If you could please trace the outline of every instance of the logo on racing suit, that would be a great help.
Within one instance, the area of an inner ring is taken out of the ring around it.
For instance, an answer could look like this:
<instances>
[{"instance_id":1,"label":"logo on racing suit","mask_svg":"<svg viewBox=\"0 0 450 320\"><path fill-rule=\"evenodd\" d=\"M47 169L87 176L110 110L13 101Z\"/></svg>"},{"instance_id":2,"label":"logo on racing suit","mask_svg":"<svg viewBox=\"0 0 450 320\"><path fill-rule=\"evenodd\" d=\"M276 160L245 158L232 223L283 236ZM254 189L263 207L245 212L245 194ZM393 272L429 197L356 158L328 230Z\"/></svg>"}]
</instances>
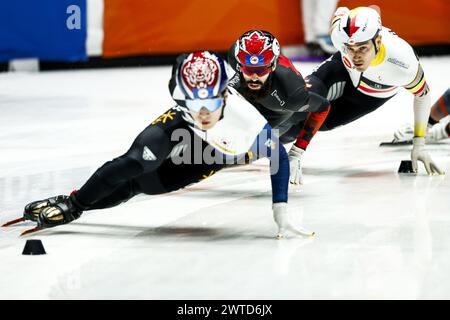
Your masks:
<instances>
[{"instance_id":1,"label":"logo on racing suit","mask_svg":"<svg viewBox=\"0 0 450 320\"><path fill-rule=\"evenodd\" d=\"M409 69L409 64L407 64L394 58L388 58L387 61L394 64L406 69Z\"/></svg>"},{"instance_id":2,"label":"logo on racing suit","mask_svg":"<svg viewBox=\"0 0 450 320\"><path fill-rule=\"evenodd\" d=\"M150 124L155 125L157 123L162 122L164 124L169 120L174 120L173 116L177 113L170 110L166 113L165 113L159 117L154 121Z\"/></svg>"},{"instance_id":3,"label":"logo on racing suit","mask_svg":"<svg viewBox=\"0 0 450 320\"><path fill-rule=\"evenodd\" d=\"M279 101L280 105L280 106L284 106L285 105L285 101L281 99L277 92L277 90L275 90L270 94L274 97Z\"/></svg>"}]
</instances>

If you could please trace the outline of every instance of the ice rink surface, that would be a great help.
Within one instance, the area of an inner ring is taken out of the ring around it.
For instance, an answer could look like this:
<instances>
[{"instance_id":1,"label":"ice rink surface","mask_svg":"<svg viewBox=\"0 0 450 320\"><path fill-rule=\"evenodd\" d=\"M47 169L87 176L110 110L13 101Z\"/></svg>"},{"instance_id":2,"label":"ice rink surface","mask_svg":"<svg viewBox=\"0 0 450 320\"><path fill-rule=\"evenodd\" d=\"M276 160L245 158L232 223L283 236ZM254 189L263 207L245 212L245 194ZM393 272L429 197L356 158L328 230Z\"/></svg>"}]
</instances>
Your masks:
<instances>
[{"instance_id":1,"label":"ice rink surface","mask_svg":"<svg viewBox=\"0 0 450 320\"><path fill-rule=\"evenodd\" d=\"M391 140L393 131L401 125L413 121L412 95L403 90L378 110L347 126L317 134L304 157L305 186L290 189L289 209L297 223L316 232L314 239L294 237L275 241L276 228L272 217L270 183L267 162L225 170L200 183L177 192L160 196L138 196L127 203L112 209L87 212L72 224L46 230L27 238L19 238L20 232L34 225L27 223L0 230L0 299L354 299L450 299L450 141L427 147L433 158L448 172L447 176L428 177L422 164L418 176L402 176L397 173L400 161L410 159L410 146L379 148L379 142ZM170 66L121 69L0 74L0 223L21 215L24 205L31 201L69 192L81 186L97 167L126 151L136 135L159 115L173 105L167 87L170 74ZM434 102L449 86L450 57L421 58ZM21 255L26 239L41 239L47 252L44 256L25 256ZM309 74L315 64L295 64L304 76Z\"/></svg>"}]
</instances>

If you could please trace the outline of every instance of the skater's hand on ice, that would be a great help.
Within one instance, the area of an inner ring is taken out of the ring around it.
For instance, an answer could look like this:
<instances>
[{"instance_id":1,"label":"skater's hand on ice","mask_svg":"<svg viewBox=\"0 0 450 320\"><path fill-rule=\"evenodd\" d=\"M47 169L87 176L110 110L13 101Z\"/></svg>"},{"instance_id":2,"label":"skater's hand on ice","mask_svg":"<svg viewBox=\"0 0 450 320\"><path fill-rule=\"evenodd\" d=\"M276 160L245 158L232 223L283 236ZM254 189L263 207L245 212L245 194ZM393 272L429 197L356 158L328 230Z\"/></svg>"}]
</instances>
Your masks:
<instances>
[{"instance_id":1,"label":"skater's hand on ice","mask_svg":"<svg viewBox=\"0 0 450 320\"><path fill-rule=\"evenodd\" d=\"M296 147L298 146L293 145L290 150L288 154L290 169L290 183L293 184L303 184L303 180L302 167L301 160L302 156L305 151L303 149Z\"/></svg>"},{"instance_id":2,"label":"skater's hand on ice","mask_svg":"<svg viewBox=\"0 0 450 320\"><path fill-rule=\"evenodd\" d=\"M444 171L439 168L437 164L433 161L428 153L425 149L425 138L421 137L415 137L413 140L413 148L411 154L412 166L415 173L419 172L418 171L418 166L417 162L419 161L423 162L426 170L429 175L436 175L434 174L445 175Z\"/></svg>"}]
</instances>

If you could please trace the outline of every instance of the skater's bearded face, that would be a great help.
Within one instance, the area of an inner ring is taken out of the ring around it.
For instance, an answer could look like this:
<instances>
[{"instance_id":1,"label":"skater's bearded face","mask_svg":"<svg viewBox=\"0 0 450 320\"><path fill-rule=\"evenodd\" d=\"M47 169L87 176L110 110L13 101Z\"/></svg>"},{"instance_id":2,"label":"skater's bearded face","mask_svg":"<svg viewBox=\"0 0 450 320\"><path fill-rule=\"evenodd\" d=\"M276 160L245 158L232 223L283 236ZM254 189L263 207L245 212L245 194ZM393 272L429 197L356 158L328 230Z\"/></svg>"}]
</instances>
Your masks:
<instances>
[{"instance_id":1,"label":"skater's bearded face","mask_svg":"<svg viewBox=\"0 0 450 320\"><path fill-rule=\"evenodd\" d=\"M261 90L267 80L269 76L271 71L273 71L274 67L265 67L264 72L263 70L259 70L256 68L250 68L246 67L245 71L241 69L241 72L244 79L247 85L247 86L250 90L257 91Z\"/></svg>"},{"instance_id":2,"label":"skater's bearded face","mask_svg":"<svg viewBox=\"0 0 450 320\"><path fill-rule=\"evenodd\" d=\"M376 47L375 46L372 40L366 41L367 42L351 45L346 45L347 54L358 72L363 72L367 70L367 69L375 58L378 50L375 49L380 48L381 44L381 36L378 36L375 41Z\"/></svg>"}]
</instances>

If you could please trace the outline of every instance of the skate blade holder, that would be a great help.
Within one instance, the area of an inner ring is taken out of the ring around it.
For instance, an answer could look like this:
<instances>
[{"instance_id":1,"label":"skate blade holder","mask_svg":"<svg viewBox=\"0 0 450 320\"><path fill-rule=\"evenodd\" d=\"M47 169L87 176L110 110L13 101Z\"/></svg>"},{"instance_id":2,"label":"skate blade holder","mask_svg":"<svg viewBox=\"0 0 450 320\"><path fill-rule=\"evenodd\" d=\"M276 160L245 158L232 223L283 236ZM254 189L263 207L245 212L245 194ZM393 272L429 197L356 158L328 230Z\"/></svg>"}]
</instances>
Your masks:
<instances>
[{"instance_id":1,"label":"skate blade holder","mask_svg":"<svg viewBox=\"0 0 450 320\"><path fill-rule=\"evenodd\" d=\"M416 172L414 172L412 165L412 161L410 160L402 160L398 169L398 173L403 174L416 174Z\"/></svg>"}]
</instances>

